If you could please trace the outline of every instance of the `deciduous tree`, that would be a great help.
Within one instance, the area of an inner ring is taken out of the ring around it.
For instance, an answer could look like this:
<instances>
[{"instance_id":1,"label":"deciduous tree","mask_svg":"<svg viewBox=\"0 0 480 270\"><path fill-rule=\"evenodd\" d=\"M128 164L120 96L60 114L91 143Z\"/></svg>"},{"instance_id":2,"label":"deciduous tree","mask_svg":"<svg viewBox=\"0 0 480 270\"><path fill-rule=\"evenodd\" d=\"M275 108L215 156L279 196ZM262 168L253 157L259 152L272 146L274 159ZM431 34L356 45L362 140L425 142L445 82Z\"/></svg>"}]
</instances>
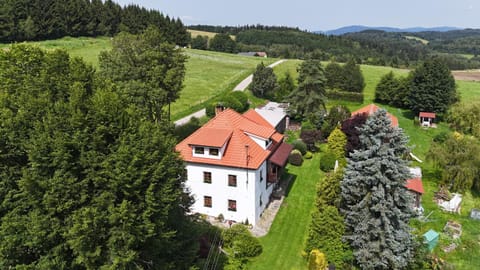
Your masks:
<instances>
[{"instance_id":1,"label":"deciduous tree","mask_svg":"<svg viewBox=\"0 0 480 270\"><path fill-rule=\"evenodd\" d=\"M170 115L170 104L179 97L179 93L183 86L183 81L185 74L185 65L186 57L180 50L175 48L174 44L168 43L164 38L158 28L150 27L139 36L123 33L114 38L113 43L113 47L111 51L105 51L100 54L100 72L103 77L112 81L118 86L121 93L139 108L143 110L143 114L150 119L154 121L159 122L166 117L169 121ZM167 110L165 114L165 107Z\"/></svg>"}]
</instances>

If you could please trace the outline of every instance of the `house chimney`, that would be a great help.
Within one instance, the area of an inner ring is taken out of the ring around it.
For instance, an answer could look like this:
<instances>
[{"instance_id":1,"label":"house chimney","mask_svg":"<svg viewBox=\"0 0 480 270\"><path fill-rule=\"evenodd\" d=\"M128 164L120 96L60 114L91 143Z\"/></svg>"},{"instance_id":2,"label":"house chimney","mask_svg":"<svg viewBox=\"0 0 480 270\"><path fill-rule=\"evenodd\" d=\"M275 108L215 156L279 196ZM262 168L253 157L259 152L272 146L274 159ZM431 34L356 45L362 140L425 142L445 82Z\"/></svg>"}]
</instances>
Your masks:
<instances>
[{"instance_id":1,"label":"house chimney","mask_svg":"<svg viewBox=\"0 0 480 270\"><path fill-rule=\"evenodd\" d=\"M215 107L215 115L217 115L221 112L224 111L225 107L223 105L219 104L218 103Z\"/></svg>"}]
</instances>

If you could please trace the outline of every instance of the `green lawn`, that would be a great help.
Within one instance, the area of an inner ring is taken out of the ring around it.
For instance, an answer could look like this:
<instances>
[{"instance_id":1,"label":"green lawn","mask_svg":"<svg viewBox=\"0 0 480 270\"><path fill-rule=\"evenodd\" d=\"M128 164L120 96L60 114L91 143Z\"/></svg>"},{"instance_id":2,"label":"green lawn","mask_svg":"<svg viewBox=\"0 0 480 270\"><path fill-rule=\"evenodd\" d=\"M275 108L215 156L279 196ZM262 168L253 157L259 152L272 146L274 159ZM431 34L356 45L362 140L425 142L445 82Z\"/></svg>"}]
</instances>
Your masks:
<instances>
[{"instance_id":1,"label":"green lawn","mask_svg":"<svg viewBox=\"0 0 480 270\"><path fill-rule=\"evenodd\" d=\"M99 37L95 38L87 37L80 37L76 38L70 37L65 37L60 39L43 41L35 42L28 42L28 44L32 44L39 47L47 50L60 49L65 49L71 56L78 57L82 57L86 62L91 64L96 67L98 67L98 56L101 51L110 50L112 46L111 45L111 38L107 37ZM11 45L8 44L0 44L0 48L5 48Z\"/></svg>"},{"instance_id":2,"label":"green lawn","mask_svg":"<svg viewBox=\"0 0 480 270\"><path fill-rule=\"evenodd\" d=\"M314 207L314 199L316 195L316 186L320 179L323 178L323 174L319 169L319 154L315 154L311 160L305 160L301 167L296 167L288 164L288 173L294 177L294 181L276 217L268 234L264 237L260 238L260 241L263 246L263 250L262 254L251 262L248 269L263 270L280 269L285 270L302 269L306 269L306 261L302 256L302 252L307 235L312 212Z\"/></svg>"}]
</instances>

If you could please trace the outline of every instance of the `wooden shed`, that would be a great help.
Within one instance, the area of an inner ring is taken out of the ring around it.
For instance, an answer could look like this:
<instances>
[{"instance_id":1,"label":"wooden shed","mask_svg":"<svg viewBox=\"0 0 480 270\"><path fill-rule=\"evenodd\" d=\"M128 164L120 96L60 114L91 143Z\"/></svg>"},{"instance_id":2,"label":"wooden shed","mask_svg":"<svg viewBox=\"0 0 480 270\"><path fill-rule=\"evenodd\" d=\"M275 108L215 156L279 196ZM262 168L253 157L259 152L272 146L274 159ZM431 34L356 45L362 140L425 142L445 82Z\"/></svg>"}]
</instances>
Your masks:
<instances>
[{"instance_id":1,"label":"wooden shed","mask_svg":"<svg viewBox=\"0 0 480 270\"><path fill-rule=\"evenodd\" d=\"M434 125L434 120L436 117L435 113L431 112L420 112L419 115L420 125L422 126L429 127L433 127Z\"/></svg>"}]
</instances>

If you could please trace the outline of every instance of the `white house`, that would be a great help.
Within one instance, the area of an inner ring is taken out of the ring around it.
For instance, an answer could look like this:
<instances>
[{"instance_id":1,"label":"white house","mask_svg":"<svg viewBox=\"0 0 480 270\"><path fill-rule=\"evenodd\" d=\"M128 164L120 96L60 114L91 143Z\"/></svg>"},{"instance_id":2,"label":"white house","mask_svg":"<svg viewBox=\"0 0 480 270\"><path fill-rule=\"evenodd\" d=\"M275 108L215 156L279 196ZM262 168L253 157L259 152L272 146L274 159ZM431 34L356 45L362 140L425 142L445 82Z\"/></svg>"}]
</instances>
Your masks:
<instances>
[{"instance_id":1,"label":"white house","mask_svg":"<svg viewBox=\"0 0 480 270\"><path fill-rule=\"evenodd\" d=\"M268 203L273 190L278 181L292 147L283 142L283 135L279 133L253 110L248 111L244 116L230 109L226 109L218 114L202 127L178 144L176 148L186 163L187 186L195 200L192 211L216 217L222 214L226 220L230 220L238 222L248 222L253 225L257 222Z\"/></svg>"}]
</instances>

